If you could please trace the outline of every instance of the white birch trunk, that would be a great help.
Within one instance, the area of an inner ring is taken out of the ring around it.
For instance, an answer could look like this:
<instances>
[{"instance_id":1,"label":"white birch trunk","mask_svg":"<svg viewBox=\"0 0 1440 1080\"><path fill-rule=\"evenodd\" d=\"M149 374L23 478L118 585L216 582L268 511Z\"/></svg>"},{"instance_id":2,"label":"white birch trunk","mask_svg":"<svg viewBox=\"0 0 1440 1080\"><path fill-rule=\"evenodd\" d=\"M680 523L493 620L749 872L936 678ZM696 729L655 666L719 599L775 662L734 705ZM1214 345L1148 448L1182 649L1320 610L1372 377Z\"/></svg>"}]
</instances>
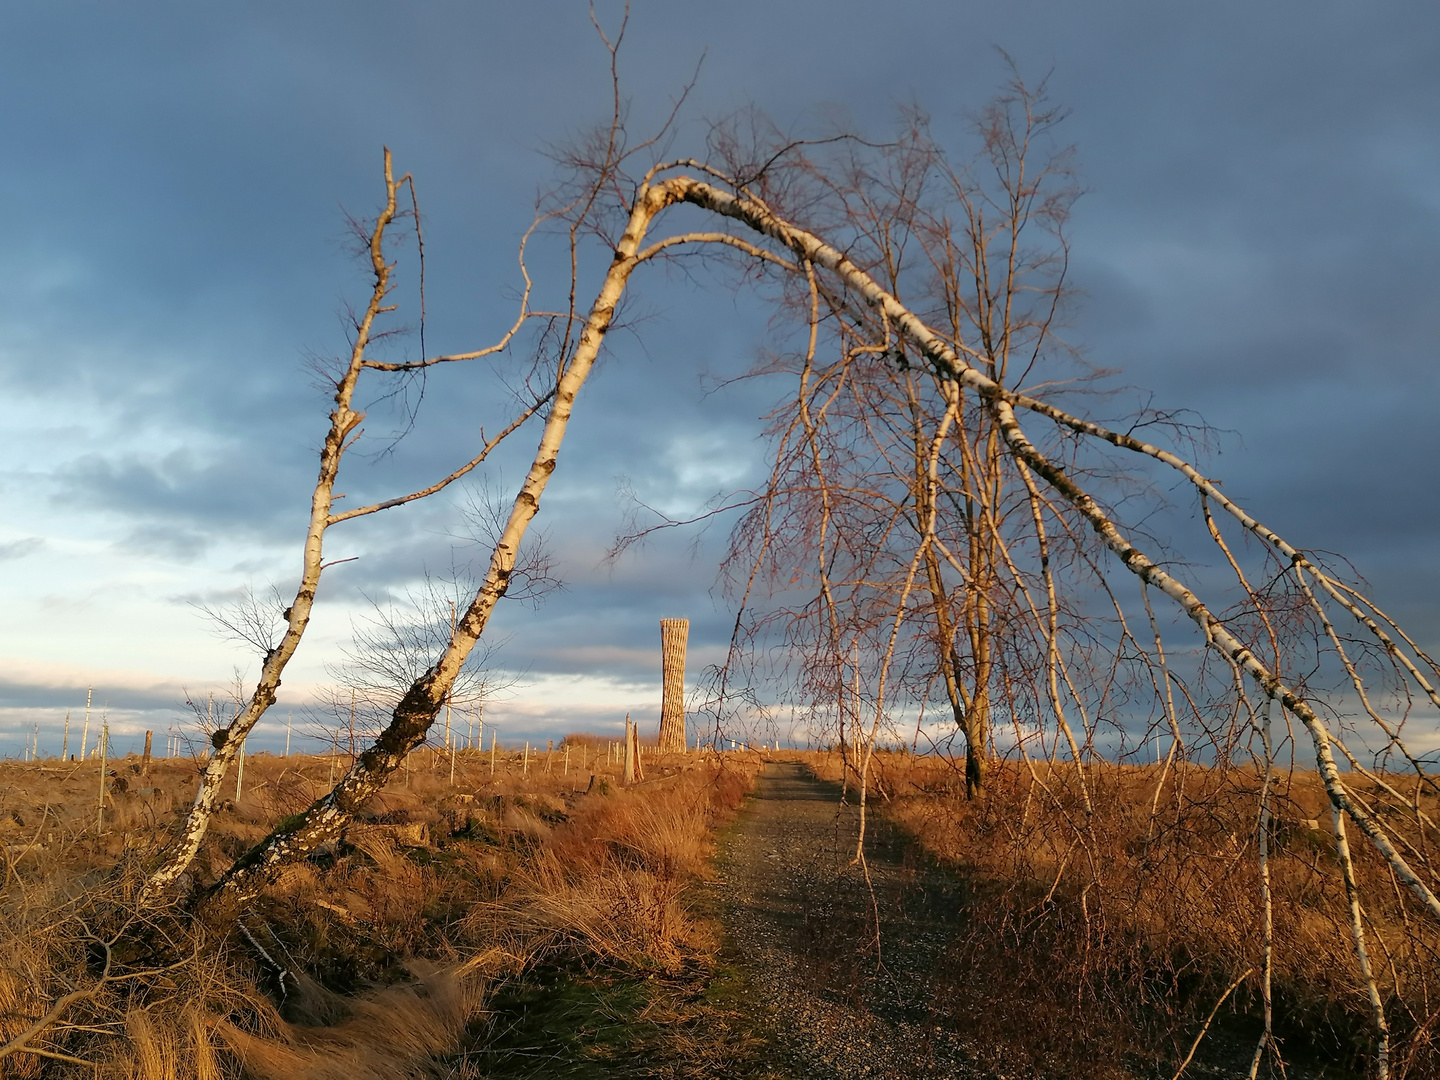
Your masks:
<instances>
[{"instance_id":1,"label":"white birch trunk","mask_svg":"<svg viewBox=\"0 0 1440 1080\"><path fill-rule=\"evenodd\" d=\"M198 850L219 797L221 783L251 729L275 701L282 674L300 644L311 615L323 567L323 538L331 521L334 485L347 439L365 416L350 409L372 328L388 294L390 268L385 262L380 247L386 228L395 217L397 186L392 178L388 151L385 163L388 194L387 207L378 218L370 241L375 284L369 304L359 323L347 370L338 382L329 427L320 454L320 464L302 556L302 577L293 600L285 613L286 629L279 643L266 654L252 696L228 728L220 728L211 736L211 752L185 823L146 882L139 899L141 903L152 902L188 868Z\"/></svg>"},{"instance_id":2,"label":"white birch trunk","mask_svg":"<svg viewBox=\"0 0 1440 1080\"><path fill-rule=\"evenodd\" d=\"M675 180L641 188L612 262L582 330L573 356L560 374L535 455L492 554L484 581L457 625L448 646L432 668L414 683L394 710L390 722L373 745L361 754L334 788L304 812L293 826L273 833L243 857L226 874L216 888L236 899L256 894L283 863L306 854L339 834L345 823L384 783L409 752L422 743L462 668L508 587L521 543L539 508L540 500L554 470L578 393L592 370L631 273L641 260L640 246L656 214L679 199L682 186Z\"/></svg>"},{"instance_id":3,"label":"white birch trunk","mask_svg":"<svg viewBox=\"0 0 1440 1080\"><path fill-rule=\"evenodd\" d=\"M369 238L368 252L374 279L371 298L357 323L347 368L337 381L330 423L320 454L320 464L302 556L302 574L294 599L284 614L285 628L279 642L265 655L257 683L249 700L228 727L215 731L211 739L212 748L186 821L140 892L140 902L152 902L185 871L197 852L218 799L221 783L248 733L275 701L283 672L296 651L310 619L323 567L323 542L326 530L332 525L430 496L470 471L539 408L539 403L524 411L497 436L486 443L478 456L446 477L424 489L374 505L335 512L334 484L348 443L365 416L351 408L359 377L366 368L391 372L405 367L369 360L366 356L377 318L393 308L385 304L390 294L392 265L386 261L383 245L387 228L396 220L398 191L408 178L394 179L389 149L383 157L387 199ZM435 362L472 359L503 349L527 318L528 279L519 319L495 346L470 354L420 361L419 367Z\"/></svg>"}]
</instances>

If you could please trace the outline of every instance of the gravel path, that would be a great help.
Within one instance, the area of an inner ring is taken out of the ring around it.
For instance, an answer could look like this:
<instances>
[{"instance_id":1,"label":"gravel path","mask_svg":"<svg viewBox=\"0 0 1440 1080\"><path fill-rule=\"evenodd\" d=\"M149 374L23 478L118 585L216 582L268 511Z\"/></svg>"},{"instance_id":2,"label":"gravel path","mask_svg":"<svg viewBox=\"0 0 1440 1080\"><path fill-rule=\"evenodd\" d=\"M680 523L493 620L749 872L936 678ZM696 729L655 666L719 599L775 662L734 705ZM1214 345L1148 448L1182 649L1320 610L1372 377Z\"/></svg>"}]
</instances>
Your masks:
<instances>
[{"instance_id":1,"label":"gravel path","mask_svg":"<svg viewBox=\"0 0 1440 1080\"><path fill-rule=\"evenodd\" d=\"M726 961L743 971L752 990L752 1006L773 1024L776 1043L795 1075L810 1077L977 1077L983 1074L968 1063L963 1041L945 1029L931 1008L926 978L954 933L955 883L946 874L915 862L911 846L872 814L866 848L870 889L860 868L851 866L858 823L857 807L840 805L838 787L816 781L801 764L771 762L758 777L755 793L722 843L715 901L727 930Z\"/></svg>"}]
</instances>

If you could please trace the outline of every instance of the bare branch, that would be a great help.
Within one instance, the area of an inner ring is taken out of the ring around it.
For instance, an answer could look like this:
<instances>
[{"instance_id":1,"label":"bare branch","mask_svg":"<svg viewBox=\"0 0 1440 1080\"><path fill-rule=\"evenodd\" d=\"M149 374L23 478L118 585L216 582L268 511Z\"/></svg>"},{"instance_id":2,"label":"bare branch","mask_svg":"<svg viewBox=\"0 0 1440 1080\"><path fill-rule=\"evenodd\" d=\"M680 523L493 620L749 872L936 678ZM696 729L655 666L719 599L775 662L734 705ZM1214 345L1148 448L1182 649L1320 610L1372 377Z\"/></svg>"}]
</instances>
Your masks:
<instances>
[{"instance_id":1,"label":"bare branch","mask_svg":"<svg viewBox=\"0 0 1440 1080\"><path fill-rule=\"evenodd\" d=\"M520 427L555 395L552 389L530 406L494 438L484 443L482 451L474 458L435 484L407 495L332 515L327 520L327 525L333 525L343 521L399 506L439 492L480 465L501 442Z\"/></svg>"}]
</instances>

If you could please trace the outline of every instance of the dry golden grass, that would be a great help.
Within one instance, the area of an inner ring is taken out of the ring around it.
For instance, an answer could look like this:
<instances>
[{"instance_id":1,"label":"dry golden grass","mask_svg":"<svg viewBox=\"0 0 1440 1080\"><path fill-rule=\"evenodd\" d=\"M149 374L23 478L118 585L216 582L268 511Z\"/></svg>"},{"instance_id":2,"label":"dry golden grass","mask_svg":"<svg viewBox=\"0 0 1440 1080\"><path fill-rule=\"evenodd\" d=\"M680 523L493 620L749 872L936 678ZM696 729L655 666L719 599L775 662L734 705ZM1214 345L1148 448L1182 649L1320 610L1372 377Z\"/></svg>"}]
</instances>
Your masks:
<instances>
[{"instance_id":1,"label":"dry golden grass","mask_svg":"<svg viewBox=\"0 0 1440 1080\"><path fill-rule=\"evenodd\" d=\"M958 870L968 889L965 936L952 949L947 1004L964 1022L1025 1032L1041 1058L1079 1040L1088 1056L1117 1061L1148 1046L1184 1049L1226 986L1250 970L1220 1016L1237 1045L1258 1035L1262 936L1257 842L1259 777L1252 769L1187 767L1166 780L1152 818L1159 767L1093 766L1089 771L1095 811L1087 822L1069 766L996 764L983 797L966 802L961 762L882 752L875 763L870 801L942 862ZM1317 776L1298 771L1277 781L1271 835L1276 1028L1289 1052L1361 1068L1374 1043L1368 1008L1353 954L1344 886L1332 846L1328 803ZM1432 1039L1440 1016L1440 928L1413 907L1371 850L1352 843L1378 981L1395 1038L1392 1076L1431 1076L1440 1068ZM839 755L801 754L820 778L840 780Z\"/></svg>"},{"instance_id":2,"label":"dry golden grass","mask_svg":"<svg viewBox=\"0 0 1440 1080\"><path fill-rule=\"evenodd\" d=\"M710 839L716 808L734 808L744 796L740 773L717 774L712 800L698 800L690 785L668 779L586 805L577 816L551 835L547 844L515 874L501 906L504 918L547 947L576 947L593 955L635 963L638 958L666 969L675 969L686 949L696 946L679 897L684 884L700 872L711 852Z\"/></svg>"},{"instance_id":3,"label":"dry golden grass","mask_svg":"<svg viewBox=\"0 0 1440 1080\"><path fill-rule=\"evenodd\" d=\"M750 783L754 762L646 754L647 783L623 790L611 764L591 747L572 753L567 774L562 753L518 756L476 751L458 755L452 784L450 758L423 750L366 809L340 843L289 869L276 887L240 915L241 928L208 926L179 912L137 913L127 906L139 873L194 796L196 765L184 760L155 761L144 777L137 758L112 762L103 825L97 828L98 765L0 763L0 839L6 846L5 879L0 895L0 1046L23 1030L67 992L90 991L31 1047L89 1062L84 1066L22 1052L0 1060L3 1076L92 1076L141 1080L248 1077L258 1080L364 1080L431 1075L436 1062L466 1039L490 987L542 958L564 957L657 970L674 968L700 941L679 897L705 861L715 823L738 807ZM233 800L233 779L191 872L202 886L278 822L327 790L332 762L327 758L252 756L246 763L243 797ZM107 940L113 945L110 982L101 982Z\"/></svg>"}]
</instances>

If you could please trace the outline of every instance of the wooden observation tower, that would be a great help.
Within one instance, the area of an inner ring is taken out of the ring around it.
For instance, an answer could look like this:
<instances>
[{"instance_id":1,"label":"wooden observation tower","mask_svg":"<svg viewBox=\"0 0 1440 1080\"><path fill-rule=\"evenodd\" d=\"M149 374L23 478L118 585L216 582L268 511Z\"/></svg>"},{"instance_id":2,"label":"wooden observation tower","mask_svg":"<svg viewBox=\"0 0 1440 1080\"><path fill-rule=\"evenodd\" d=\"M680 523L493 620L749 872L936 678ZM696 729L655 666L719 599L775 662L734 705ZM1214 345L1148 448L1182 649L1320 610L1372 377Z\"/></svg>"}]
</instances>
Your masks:
<instances>
[{"instance_id":1,"label":"wooden observation tower","mask_svg":"<svg viewBox=\"0 0 1440 1080\"><path fill-rule=\"evenodd\" d=\"M663 686L661 716L657 746L661 752L683 752L687 747L684 708L686 651L688 638L688 619L661 619L661 632Z\"/></svg>"}]
</instances>

